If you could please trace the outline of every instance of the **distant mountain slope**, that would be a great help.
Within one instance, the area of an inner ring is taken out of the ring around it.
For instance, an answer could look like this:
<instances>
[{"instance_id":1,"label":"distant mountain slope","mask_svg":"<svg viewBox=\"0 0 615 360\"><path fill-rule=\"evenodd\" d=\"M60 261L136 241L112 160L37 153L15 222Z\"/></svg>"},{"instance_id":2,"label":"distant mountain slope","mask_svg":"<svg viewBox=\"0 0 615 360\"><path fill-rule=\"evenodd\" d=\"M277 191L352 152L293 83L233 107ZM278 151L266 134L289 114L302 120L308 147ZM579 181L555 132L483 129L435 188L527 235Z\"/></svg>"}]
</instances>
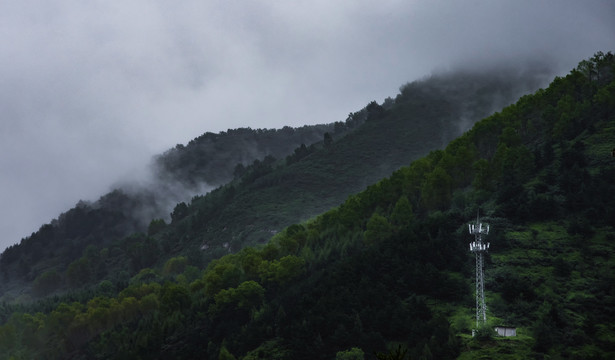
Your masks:
<instances>
[{"instance_id":1,"label":"distant mountain slope","mask_svg":"<svg viewBox=\"0 0 615 360\"><path fill-rule=\"evenodd\" d=\"M332 124L309 126L298 128L285 127L281 129L259 129L253 130L249 128L232 129L216 134L208 132L192 140L186 145L178 145L174 148L155 158L154 164L157 175L167 181L183 183L192 186L197 186L202 183L213 185L220 185L232 180L237 166L240 164L244 166L251 164L256 159L260 160L268 156L276 158L281 158L290 154L301 144L310 145L323 139L324 134L336 132L340 135L348 130L345 124L339 122L336 127Z\"/></svg>"},{"instance_id":2,"label":"distant mountain slope","mask_svg":"<svg viewBox=\"0 0 615 360\"><path fill-rule=\"evenodd\" d=\"M384 176L433 150L441 148L477 121L509 103L525 92L536 89L545 74L538 72L524 78L511 69L500 68L487 72L454 72L430 77L404 86L396 99L387 99L382 105L372 102L359 112L350 115L346 123L366 119L362 125L347 135L310 148L297 149L294 155L283 161L258 164L256 171L204 197L197 197L174 221L179 220L192 229L187 238L184 231L183 247L187 241L198 241L191 246L206 246L212 251L226 243L234 251L245 245L267 240L273 233L295 222L307 219L341 203L350 195L360 191ZM161 234L161 240L174 237L172 227L169 233Z\"/></svg>"},{"instance_id":3,"label":"distant mountain slope","mask_svg":"<svg viewBox=\"0 0 615 360\"><path fill-rule=\"evenodd\" d=\"M129 186L106 195L94 204L82 203L39 231L4 252L0 264L7 280L0 291L16 296L24 284L30 285L50 271L61 278L56 285L31 294L44 294L70 286L80 286L124 273L131 274L145 266L151 266L175 254L190 254L192 263L200 266L230 251L236 251L246 245L265 241L282 228L315 215L341 203L345 198L413 160L443 146L476 121L516 99L519 95L535 89L544 81L544 71L522 72L515 69L494 67L489 71L460 71L436 75L405 85L395 99L388 99L381 105L373 102L361 110L351 114L345 122L293 129L269 130L238 129L218 134L205 134L184 146L179 145L156 159L157 178L146 186ZM235 181L204 196L196 196L189 205L180 203L171 214L172 225L165 228L159 220L148 231L147 224L154 218L162 217L171 200L177 201L206 182L225 181L234 177ZM149 242L145 246L141 237L125 237L134 231L149 232ZM105 251L105 262L87 260L92 254ZM143 245L152 253L141 252ZM318 138L317 144L305 143ZM292 155L284 154L294 148Z\"/></svg>"},{"instance_id":4,"label":"distant mountain slope","mask_svg":"<svg viewBox=\"0 0 615 360\"><path fill-rule=\"evenodd\" d=\"M352 129L341 123L322 125L304 126L300 128L266 129L233 129L216 134L206 133L185 145L179 145L154 159L152 166L152 177L141 183L122 183L115 189L94 202L80 201L77 205L17 244L9 247L1 254L0 265L5 281L0 284L0 294L9 291L12 295L23 293L23 286L30 283L46 271L66 272L69 264L80 258L87 247L101 248L118 241L132 233L145 231L153 218L167 218L170 211L177 202L189 199L194 195L202 193L233 179L235 167L268 156L286 156L302 144L310 144L322 140L325 133L343 133Z\"/></svg>"}]
</instances>

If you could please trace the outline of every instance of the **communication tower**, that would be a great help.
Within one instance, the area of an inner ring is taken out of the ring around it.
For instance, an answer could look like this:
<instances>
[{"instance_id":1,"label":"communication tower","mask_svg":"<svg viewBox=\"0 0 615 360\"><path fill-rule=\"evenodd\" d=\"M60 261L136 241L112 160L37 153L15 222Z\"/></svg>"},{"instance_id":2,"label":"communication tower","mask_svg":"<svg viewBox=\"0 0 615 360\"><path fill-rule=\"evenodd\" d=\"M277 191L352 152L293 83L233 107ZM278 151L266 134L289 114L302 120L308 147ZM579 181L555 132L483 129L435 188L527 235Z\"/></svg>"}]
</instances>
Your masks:
<instances>
[{"instance_id":1,"label":"communication tower","mask_svg":"<svg viewBox=\"0 0 615 360\"><path fill-rule=\"evenodd\" d=\"M469 223L469 233L475 236L475 240L469 244L471 252L475 253L476 259L476 321L477 329L481 324L486 324L486 309L484 293L484 253L488 251L490 243L483 241L483 236L486 236L489 232L489 225L481 223L477 213L477 219L475 224Z\"/></svg>"}]
</instances>

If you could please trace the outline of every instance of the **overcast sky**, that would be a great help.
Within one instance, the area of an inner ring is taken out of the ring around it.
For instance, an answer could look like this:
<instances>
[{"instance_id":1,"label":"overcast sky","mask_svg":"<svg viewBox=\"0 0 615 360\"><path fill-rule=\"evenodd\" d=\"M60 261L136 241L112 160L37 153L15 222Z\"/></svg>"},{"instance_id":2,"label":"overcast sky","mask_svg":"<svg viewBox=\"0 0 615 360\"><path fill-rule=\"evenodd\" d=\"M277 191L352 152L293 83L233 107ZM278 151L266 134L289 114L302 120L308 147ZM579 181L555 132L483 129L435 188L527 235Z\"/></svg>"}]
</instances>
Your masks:
<instances>
[{"instance_id":1,"label":"overcast sky","mask_svg":"<svg viewBox=\"0 0 615 360\"><path fill-rule=\"evenodd\" d=\"M146 0L120 1L37 0L25 1L0 0L0 249L17 242L74 205L79 199L94 200L109 190L112 183L143 171L151 156L208 131L216 132L237 127L267 128L343 121L349 112L358 110L371 101L395 96L402 84L460 64L484 65L499 61L522 62L529 58L556 60L555 70L562 75L598 50L613 51L615 38L615 1L493 0L266 1Z\"/></svg>"}]
</instances>

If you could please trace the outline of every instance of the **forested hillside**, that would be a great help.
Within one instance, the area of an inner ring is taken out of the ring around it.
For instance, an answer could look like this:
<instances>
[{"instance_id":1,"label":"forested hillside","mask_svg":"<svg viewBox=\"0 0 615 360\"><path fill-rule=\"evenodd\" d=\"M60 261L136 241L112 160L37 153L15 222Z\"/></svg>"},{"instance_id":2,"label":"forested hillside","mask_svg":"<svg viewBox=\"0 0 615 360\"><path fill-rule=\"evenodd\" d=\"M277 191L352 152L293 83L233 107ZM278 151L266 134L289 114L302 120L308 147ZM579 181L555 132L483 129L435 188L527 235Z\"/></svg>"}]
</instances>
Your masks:
<instances>
[{"instance_id":1,"label":"forested hillside","mask_svg":"<svg viewBox=\"0 0 615 360\"><path fill-rule=\"evenodd\" d=\"M210 190L233 179L235 170L253 161L269 156L284 157L301 145L321 141L326 132L342 134L352 129L348 126L328 124L294 128L286 127L280 130L266 129L253 130L248 128L230 130L216 134L206 133L185 145L179 145L156 157L151 165L151 177L135 183L124 183L94 202L82 201L28 237L3 252L0 265L4 280L0 285L0 298L7 300L23 294L39 297L63 287L79 287L116 269L107 269L102 274L79 261L83 254L99 250L120 241L132 233L147 231L148 225L155 218L166 218L176 203ZM139 257L138 249L128 250L124 247L121 251L125 257ZM37 280L50 279L41 288Z\"/></svg>"},{"instance_id":2,"label":"forested hillside","mask_svg":"<svg viewBox=\"0 0 615 360\"><path fill-rule=\"evenodd\" d=\"M139 184L127 184L91 203L82 202L4 253L0 265L5 280L0 286L1 299L22 301L98 283L103 280L122 283L145 267L160 266L172 256L189 255L192 266L203 267L211 260L250 244L262 243L288 225L305 220L340 204L347 197L434 149L441 148L476 121L516 99L520 95L534 90L544 82L544 69L515 69L507 67L494 67L490 71L462 70L435 75L403 86L395 99L388 99L382 104L372 102L363 109L349 114L345 121L331 124L274 130L235 129L217 134L207 133L183 145L179 145L156 158L153 166L154 178ZM234 180L204 196L189 197L230 180Z\"/></svg>"},{"instance_id":3,"label":"forested hillside","mask_svg":"<svg viewBox=\"0 0 615 360\"><path fill-rule=\"evenodd\" d=\"M234 231L231 220L219 231L214 224L241 212L228 206L243 207L244 218L231 218L253 234L258 218L310 206L308 200L284 209L274 201L248 201L258 191L261 199L274 199L306 181L306 189L317 188L307 176L327 179L349 173L360 180L347 186L365 186L371 172L336 162L340 169L327 164L326 153L344 159L358 137L378 139L378 133L355 130L339 140L324 138L322 144L299 149L286 159L255 162L234 182L175 208L170 225L158 220L151 223L147 234L133 234L114 247L88 248L79 260L85 269L108 269L123 251L140 253L130 261L136 276L105 278L95 286L26 304L3 304L0 313L0 354L6 358L114 358L343 359L552 358L607 359L615 357L615 185L615 157L615 56L599 53L560 79L481 121L445 147L412 161L404 154L408 164L323 213L282 229L265 244L243 247L250 237ZM478 209L490 227L491 252L487 257L486 283L489 326L505 324L518 327L516 338L496 338L484 328L473 339L469 334L474 324L473 259L468 250L467 222L475 219ZM393 103L368 105L364 127L384 131L405 108L403 97L413 86L407 86ZM440 134L436 130L420 131L426 123L412 123L402 135L406 140L414 134ZM365 151L356 156L361 163L388 165L389 157L372 161ZM310 195L322 202L334 193L323 185L323 194ZM419 107L430 104L413 92L412 100ZM293 184L276 194L273 185ZM283 175L294 167L297 175ZM161 253L175 256L167 260Z\"/></svg>"},{"instance_id":4,"label":"forested hillside","mask_svg":"<svg viewBox=\"0 0 615 360\"><path fill-rule=\"evenodd\" d=\"M179 182L194 187L204 183L212 185L219 185L229 182L235 176L241 175L241 169L250 164L255 160L261 160L268 156L276 158L282 158L290 154L302 144L310 145L317 142L322 141L325 133L343 136L354 124L347 124L340 122L333 124L306 126L299 128L285 127L279 130L271 129L260 129L254 130L247 128L233 129L217 134L208 132L192 140L186 146L179 144L174 148L155 158L154 169L158 176L167 182Z\"/></svg>"}]
</instances>

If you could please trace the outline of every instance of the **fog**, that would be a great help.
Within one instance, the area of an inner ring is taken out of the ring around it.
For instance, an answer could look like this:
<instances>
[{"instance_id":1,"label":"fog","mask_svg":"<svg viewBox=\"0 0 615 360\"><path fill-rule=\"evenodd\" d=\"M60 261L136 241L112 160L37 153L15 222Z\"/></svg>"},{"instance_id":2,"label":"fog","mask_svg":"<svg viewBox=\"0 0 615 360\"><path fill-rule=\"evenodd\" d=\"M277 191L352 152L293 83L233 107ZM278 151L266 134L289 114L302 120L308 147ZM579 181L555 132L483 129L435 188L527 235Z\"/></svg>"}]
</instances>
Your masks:
<instances>
[{"instance_id":1,"label":"fog","mask_svg":"<svg viewBox=\"0 0 615 360\"><path fill-rule=\"evenodd\" d=\"M315 1L281 2L259 1L179 1L83 2L66 0L0 1L0 208L0 250L19 241L81 200L95 200L119 181L144 178L150 157L208 131L216 132L237 127L268 128L343 121L349 112L358 110L371 101L395 96L401 85L434 72L463 66L482 67L501 62L522 63L536 59L551 62L554 74L564 74L597 51L612 51L615 37L615 4L611 1L534 0L512 1L473 0L465 1Z\"/></svg>"}]
</instances>

